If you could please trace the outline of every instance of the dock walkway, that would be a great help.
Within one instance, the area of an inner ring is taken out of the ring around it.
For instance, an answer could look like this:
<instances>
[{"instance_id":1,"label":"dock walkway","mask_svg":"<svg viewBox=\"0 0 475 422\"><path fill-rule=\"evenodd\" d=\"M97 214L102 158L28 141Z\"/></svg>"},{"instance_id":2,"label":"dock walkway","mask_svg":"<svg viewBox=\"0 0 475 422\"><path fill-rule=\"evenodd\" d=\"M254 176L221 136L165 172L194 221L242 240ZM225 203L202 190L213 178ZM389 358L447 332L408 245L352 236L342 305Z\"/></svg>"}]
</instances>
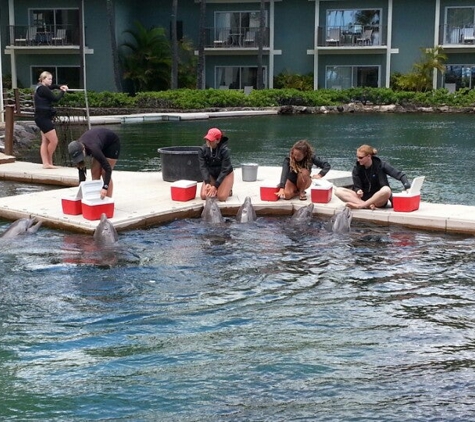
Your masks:
<instances>
[{"instance_id":1,"label":"dock walkway","mask_svg":"<svg viewBox=\"0 0 475 422\"><path fill-rule=\"evenodd\" d=\"M0 218L11 220L31 216L39 217L45 226L79 232L92 233L99 222L86 220L82 215L75 216L62 214L61 199L77 193L78 177L76 168L61 167L53 170L44 170L40 164L24 162L8 162L0 165L0 179L18 181L32 184L37 183L56 185L61 188L39 192L0 198ZM188 218L199 217L203 208L204 201L199 198L199 182L196 199L185 202L171 201L171 183L163 181L161 172L141 172L113 171L115 212L111 220L118 231L147 227L171 221L178 218ZM355 210L352 215L355 220L370 221L386 225L397 224L409 227L447 232L475 234L475 207L459 205L437 204L421 202L419 210L410 213L396 212L391 208L373 210ZM297 209L310 203L310 194L307 201L294 200L262 201L260 197L260 187L264 184L272 183L277 184L280 178L281 167L258 167L257 182L243 182L241 168L235 168L235 183L233 189L233 196L223 203L219 203L223 215L234 216L246 197L250 197L258 215L290 215ZM327 218L343 208L344 204L333 194L331 201L325 204L316 203L314 213ZM339 187L351 184L351 172L331 170L325 178Z\"/></svg>"}]
</instances>

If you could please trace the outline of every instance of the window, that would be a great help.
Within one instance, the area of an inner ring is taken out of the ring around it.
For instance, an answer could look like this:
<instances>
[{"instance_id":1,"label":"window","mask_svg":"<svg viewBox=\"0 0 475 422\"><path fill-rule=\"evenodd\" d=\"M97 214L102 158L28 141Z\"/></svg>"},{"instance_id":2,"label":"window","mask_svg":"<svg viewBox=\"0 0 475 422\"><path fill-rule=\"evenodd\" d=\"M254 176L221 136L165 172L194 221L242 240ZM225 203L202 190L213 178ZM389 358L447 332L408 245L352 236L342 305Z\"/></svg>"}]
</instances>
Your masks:
<instances>
[{"instance_id":1,"label":"window","mask_svg":"<svg viewBox=\"0 0 475 422\"><path fill-rule=\"evenodd\" d=\"M327 66L326 71L326 77L325 86L326 88L341 89L345 89L355 87L379 87L379 66Z\"/></svg>"},{"instance_id":2,"label":"window","mask_svg":"<svg viewBox=\"0 0 475 422\"><path fill-rule=\"evenodd\" d=\"M78 43L79 25L79 9L30 9L30 26L36 26L39 30L53 34L56 34L58 29L66 29L66 39Z\"/></svg>"},{"instance_id":3,"label":"window","mask_svg":"<svg viewBox=\"0 0 475 422\"><path fill-rule=\"evenodd\" d=\"M215 40L220 40L228 45L243 46L243 42L250 32L254 34L260 25L260 11L234 11L232 12L215 12Z\"/></svg>"},{"instance_id":4,"label":"window","mask_svg":"<svg viewBox=\"0 0 475 422\"><path fill-rule=\"evenodd\" d=\"M80 78L80 66L31 66L31 76L32 86L37 84L39 76L43 71L49 71L53 76L53 83L59 85L66 84L69 88L74 89L78 89L81 87Z\"/></svg>"},{"instance_id":5,"label":"window","mask_svg":"<svg viewBox=\"0 0 475 422\"><path fill-rule=\"evenodd\" d=\"M446 7L445 28L444 34L445 34L444 44L458 44L466 42L466 36L470 33L473 38L473 30L475 22L475 7Z\"/></svg>"},{"instance_id":6,"label":"window","mask_svg":"<svg viewBox=\"0 0 475 422\"><path fill-rule=\"evenodd\" d=\"M229 66L223 67L217 66L215 72L216 82L215 84L216 88L242 89L246 86L250 86L257 87L257 67L235 67ZM266 79L265 80L266 70L263 66L263 76L264 86L267 86Z\"/></svg>"},{"instance_id":7,"label":"window","mask_svg":"<svg viewBox=\"0 0 475 422\"><path fill-rule=\"evenodd\" d=\"M337 30L342 36L346 43L353 43L364 35L369 33L371 38L370 45L380 45L381 41L380 32L381 24L380 19L381 13L381 9L328 9L326 15L326 38L328 39L331 30L333 31Z\"/></svg>"},{"instance_id":8,"label":"window","mask_svg":"<svg viewBox=\"0 0 475 422\"><path fill-rule=\"evenodd\" d=\"M457 90L464 88L475 89L475 65L467 64L463 65L446 65L446 71L444 74L444 85L447 89L449 85Z\"/></svg>"}]
</instances>

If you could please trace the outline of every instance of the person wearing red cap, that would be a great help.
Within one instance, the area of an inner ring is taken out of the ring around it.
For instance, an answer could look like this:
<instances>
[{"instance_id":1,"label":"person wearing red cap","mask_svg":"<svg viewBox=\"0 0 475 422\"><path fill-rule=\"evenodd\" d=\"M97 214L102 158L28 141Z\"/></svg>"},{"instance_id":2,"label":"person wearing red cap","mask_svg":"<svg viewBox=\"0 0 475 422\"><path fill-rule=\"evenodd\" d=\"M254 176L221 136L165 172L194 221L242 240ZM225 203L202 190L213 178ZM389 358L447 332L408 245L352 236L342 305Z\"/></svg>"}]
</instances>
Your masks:
<instances>
[{"instance_id":1,"label":"person wearing red cap","mask_svg":"<svg viewBox=\"0 0 475 422\"><path fill-rule=\"evenodd\" d=\"M204 137L206 143L201 147L198 155L201 174L203 179L200 196L203 200L209 197L215 197L220 201L226 201L228 197L232 195L232 189L234 181L234 173L230 157L230 151L227 145L228 138L222 134L221 130L217 128L211 128Z\"/></svg>"},{"instance_id":2,"label":"person wearing red cap","mask_svg":"<svg viewBox=\"0 0 475 422\"><path fill-rule=\"evenodd\" d=\"M313 179L317 179L321 178L327 174L331 167L329 163L315 156L313 148L307 140L302 140L295 143L291 148L289 156L285 158L283 163L280 183L278 185L280 189L276 194L279 198L283 198L288 200L298 196L300 200L307 200L306 194L305 190L309 188ZM313 165L316 165L320 170L317 174L311 175Z\"/></svg>"}]
</instances>

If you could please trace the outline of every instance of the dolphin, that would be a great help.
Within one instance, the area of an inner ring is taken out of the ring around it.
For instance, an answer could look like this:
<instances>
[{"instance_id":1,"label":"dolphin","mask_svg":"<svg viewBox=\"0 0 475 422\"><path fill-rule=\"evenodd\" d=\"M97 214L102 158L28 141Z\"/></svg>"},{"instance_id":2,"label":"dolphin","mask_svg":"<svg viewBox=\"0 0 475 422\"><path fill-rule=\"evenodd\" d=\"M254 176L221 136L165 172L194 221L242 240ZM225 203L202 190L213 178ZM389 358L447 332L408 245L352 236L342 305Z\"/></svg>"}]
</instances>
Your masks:
<instances>
[{"instance_id":1,"label":"dolphin","mask_svg":"<svg viewBox=\"0 0 475 422\"><path fill-rule=\"evenodd\" d=\"M208 223L224 223L224 219L221 212L219 207L215 198L211 198L207 197L201 216L204 221Z\"/></svg>"},{"instance_id":2,"label":"dolphin","mask_svg":"<svg viewBox=\"0 0 475 422\"><path fill-rule=\"evenodd\" d=\"M100 219L100 221L94 232L93 237L96 242L102 245L111 245L115 244L118 240L118 234L112 223L108 220L106 214L102 212Z\"/></svg>"},{"instance_id":3,"label":"dolphin","mask_svg":"<svg viewBox=\"0 0 475 422\"><path fill-rule=\"evenodd\" d=\"M257 219L256 213L252 204L251 199L250 197L246 197L244 202L239 209L236 216L236 220L241 223L248 223L253 222Z\"/></svg>"},{"instance_id":4,"label":"dolphin","mask_svg":"<svg viewBox=\"0 0 475 422\"><path fill-rule=\"evenodd\" d=\"M33 234L37 232L40 227L42 223L35 218L21 218L12 223L7 230L3 233L1 237L5 239L9 239L21 235L29 234Z\"/></svg>"},{"instance_id":5,"label":"dolphin","mask_svg":"<svg viewBox=\"0 0 475 422\"><path fill-rule=\"evenodd\" d=\"M313 216L314 205L315 204L311 203L309 205L302 207L295 212L292 216L290 222L294 225L301 225L306 224L306 225L310 224L310 222Z\"/></svg>"},{"instance_id":6,"label":"dolphin","mask_svg":"<svg viewBox=\"0 0 475 422\"><path fill-rule=\"evenodd\" d=\"M325 226L328 231L336 233L349 233L352 219L352 212L348 207L344 207L344 209L335 214Z\"/></svg>"}]
</instances>

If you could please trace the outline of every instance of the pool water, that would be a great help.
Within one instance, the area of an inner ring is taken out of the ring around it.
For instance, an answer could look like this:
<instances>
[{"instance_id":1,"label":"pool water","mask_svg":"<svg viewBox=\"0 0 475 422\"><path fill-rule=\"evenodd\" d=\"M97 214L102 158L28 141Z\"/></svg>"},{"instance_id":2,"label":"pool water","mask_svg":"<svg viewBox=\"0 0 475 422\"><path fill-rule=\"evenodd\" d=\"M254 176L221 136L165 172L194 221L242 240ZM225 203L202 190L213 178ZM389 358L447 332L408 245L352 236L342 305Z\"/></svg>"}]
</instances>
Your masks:
<instances>
[{"instance_id":1,"label":"pool water","mask_svg":"<svg viewBox=\"0 0 475 422\"><path fill-rule=\"evenodd\" d=\"M0 239L0 372L0 417L9 421L91 421L95 420L182 421L288 421L292 420L351 421L468 421L475 415L475 366L473 358L475 315L474 289L475 253L473 237L420 231L353 222L351 234L337 235L324 230L325 217L315 217L309 226L291 226L288 217L259 217L255 224L239 224L231 217L224 225L207 225L198 218L179 220L160 226L120 233L117 247L98 247L91 236L41 228L37 234L8 241ZM359 121L351 116L334 116L330 119L308 116L304 119L221 119L217 121L118 127L125 147L120 162L120 170L156 171L160 164L156 149L168 145L197 145L210 123L226 129L234 143L232 153L236 164L252 161L264 165L279 165L291 144L306 134L336 169L351 169L356 146L369 141L412 177L422 174L428 176L422 195L433 201L474 204L471 180L473 154L468 132L472 119L440 116L426 120L426 116L408 116L406 121L378 115ZM4 192L15 194L37 188L10 185ZM0 220L0 234L11 222Z\"/></svg>"},{"instance_id":2,"label":"pool water","mask_svg":"<svg viewBox=\"0 0 475 422\"><path fill-rule=\"evenodd\" d=\"M117 249L98 249L91 237L42 229L34 236L21 238L3 245L0 264L4 271L0 285L0 368L2 373L0 414L7 420L217 420L376 420L380 421L419 420L467 421L475 413L473 352L475 315L473 282L475 256L472 237L445 235L388 227L354 224L350 235L335 235L322 228L324 221L317 218L307 227L290 228L288 218L260 217L254 225L240 224L232 219L222 226L209 226L197 220L182 220L151 229L121 233Z\"/></svg>"}]
</instances>

